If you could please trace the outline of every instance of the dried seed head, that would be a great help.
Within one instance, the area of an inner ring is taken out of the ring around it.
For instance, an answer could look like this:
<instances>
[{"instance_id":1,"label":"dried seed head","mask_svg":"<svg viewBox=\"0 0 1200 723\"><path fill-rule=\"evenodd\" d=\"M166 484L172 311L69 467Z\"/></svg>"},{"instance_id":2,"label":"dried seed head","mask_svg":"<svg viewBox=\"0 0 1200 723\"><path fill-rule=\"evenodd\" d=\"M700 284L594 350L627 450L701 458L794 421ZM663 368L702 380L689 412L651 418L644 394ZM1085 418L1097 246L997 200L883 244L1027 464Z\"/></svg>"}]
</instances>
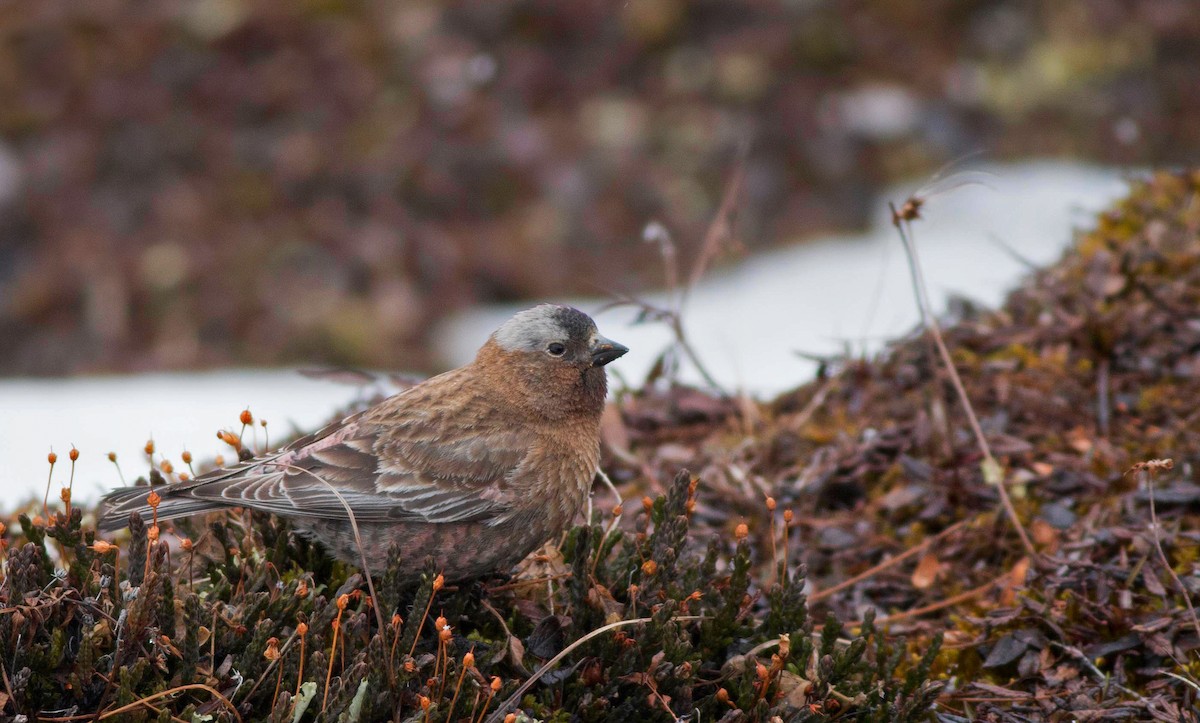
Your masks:
<instances>
[{"instance_id":1,"label":"dried seed head","mask_svg":"<svg viewBox=\"0 0 1200 723\"><path fill-rule=\"evenodd\" d=\"M161 496L155 491L151 491L146 500L147 503L151 508L156 509L159 505L161 501Z\"/></svg>"},{"instance_id":2,"label":"dried seed head","mask_svg":"<svg viewBox=\"0 0 1200 723\"><path fill-rule=\"evenodd\" d=\"M111 451L107 453L107 457L109 461L115 463L117 460L117 456L115 452Z\"/></svg>"},{"instance_id":3,"label":"dried seed head","mask_svg":"<svg viewBox=\"0 0 1200 723\"><path fill-rule=\"evenodd\" d=\"M72 444L72 448L69 453L69 457L70 461L74 462L78 460L79 455L79 451Z\"/></svg>"},{"instance_id":4,"label":"dried seed head","mask_svg":"<svg viewBox=\"0 0 1200 723\"><path fill-rule=\"evenodd\" d=\"M306 637L308 630L308 625L304 622L299 622L296 627L296 633L302 638Z\"/></svg>"},{"instance_id":5,"label":"dried seed head","mask_svg":"<svg viewBox=\"0 0 1200 723\"><path fill-rule=\"evenodd\" d=\"M240 412L239 419L243 425L249 425L253 423L253 417L251 413L248 408Z\"/></svg>"},{"instance_id":6,"label":"dried seed head","mask_svg":"<svg viewBox=\"0 0 1200 723\"><path fill-rule=\"evenodd\" d=\"M155 451L155 446L154 441L151 439L146 442L144 449L145 453L149 456L153 455Z\"/></svg>"},{"instance_id":7,"label":"dried seed head","mask_svg":"<svg viewBox=\"0 0 1200 723\"><path fill-rule=\"evenodd\" d=\"M779 644L779 654L785 658L790 655L790 635L785 633L780 635Z\"/></svg>"},{"instance_id":8,"label":"dried seed head","mask_svg":"<svg viewBox=\"0 0 1200 723\"><path fill-rule=\"evenodd\" d=\"M97 539L88 547L96 553L101 555L106 554L111 551L118 550L117 546L104 540Z\"/></svg>"},{"instance_id":9,"label":"dried seed head","mask_svg":"<svg viewBox=\"0 0 1200 723\"><path fill-rule=\"evenodd\" d=\"M70 488L65 487L60 490L60 498L64 503L69 505L71 498L71 492Z\"/></svg>"},{"instance_id":10,"label":"dried seed head","mask_svg":"<svg viewBox=\"0 0 1200 723\"><path fill-rule=\"evenodd\" d=\"M267 647L263 654L265 659L272 662L280 658L281 654L278 647L279 641L277 637L270 637L266 643Z\"/></svg>"},{"instance_id":11,"label":"dried seed head","mask_svg":"<svg viewBox=\"0 0 1200 723\"><path fill-rule=\"evenodd\" d=\"M181 460L186 464L190 464L193 460L192 453L191 455L190 451L184 450L181 455Z\"/></svg>"},{"instance_id":12,"label":"dried seed head","mask_svg":"<svg viewBox=\"0 0 1200 723\"><path fill-rule=\"evenodd\" d=\"M766 499L766 506L769 511L774 512L776 509L777 504L775 498L768 496Z\"/></svg>"},{"instance_id":13,"label":"dried seed head","mask_svg":"<svg viewBox=\"0 0 1200 723\"><path fill-rule=\"evenodd\" d=\"M343 594L338 597L337 602L337 606L339 610L344 610L347 606L349 602L349 595Z\"/></svg>"},{"instance_id":14,"label":"dried seed head","mask_svg":"<svg viewBox=\"0 0 1200 723\"><path fill-rule=\"evenodd\" d=\"M260 425L264 428L266 427L268 423L266 419L260 419L259 421Z\"/></svg>"},{"instance_id":15,"label":"dried seed head","mask_svg":"<svg viewBox=\"0 0 1200 723\"><path fill-rule=\"evenodd\" d=\"M747 537L749 533L748 527L745 523L741 523L736 526L735 531L735 537L738 541L742 541Z\"/></svg>"},{"instance_id":16,"label":"dried seed head","mask_svg":"<svg viewBox=\"0 0 1200 723\"><path fill-rule=\"evenodd\" d=\"M52 451L48 453L47 458L49 464L54 465L57 461L57 455Z\"/></svg>"},{"instance_id":17,"label":"dried seed head","mask_svg":"<svg viewBox=\"0 0 1200 723\"><path fill-rule=\"evenodd\" d=\"M650 576L655 574L657 570L657 563L653 560L646 560L641 567L642 573L645 575Z\"/></svg>"}]
</instances>

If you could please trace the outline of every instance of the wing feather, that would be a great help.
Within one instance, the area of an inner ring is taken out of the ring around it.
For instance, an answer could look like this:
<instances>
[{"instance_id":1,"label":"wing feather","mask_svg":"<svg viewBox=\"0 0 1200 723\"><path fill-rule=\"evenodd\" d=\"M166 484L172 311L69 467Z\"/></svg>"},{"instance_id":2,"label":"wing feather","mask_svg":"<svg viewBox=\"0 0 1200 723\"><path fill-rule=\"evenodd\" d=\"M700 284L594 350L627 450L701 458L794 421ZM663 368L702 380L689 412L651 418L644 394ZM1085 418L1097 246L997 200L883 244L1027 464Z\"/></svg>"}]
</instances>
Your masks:
<instances>
[{"instance_id":1,"label":"wing feather","mask_svg":"<svg viewBox=\"0 0 1200 723\"><path fill-rule=\"evenodd\" d=\"M281 515L336 520L347 519L347 505L360 523L410 520L437 523L483 521L502 515L509 507L514 493L508 484L529 453L528 438L496 415L497 405L484 402L452 372L401 393L378 406L301 439L277 453L228 470L217 471L187 484L162 489L215 506L241 506Z\"/></svg>"}]
</instances>

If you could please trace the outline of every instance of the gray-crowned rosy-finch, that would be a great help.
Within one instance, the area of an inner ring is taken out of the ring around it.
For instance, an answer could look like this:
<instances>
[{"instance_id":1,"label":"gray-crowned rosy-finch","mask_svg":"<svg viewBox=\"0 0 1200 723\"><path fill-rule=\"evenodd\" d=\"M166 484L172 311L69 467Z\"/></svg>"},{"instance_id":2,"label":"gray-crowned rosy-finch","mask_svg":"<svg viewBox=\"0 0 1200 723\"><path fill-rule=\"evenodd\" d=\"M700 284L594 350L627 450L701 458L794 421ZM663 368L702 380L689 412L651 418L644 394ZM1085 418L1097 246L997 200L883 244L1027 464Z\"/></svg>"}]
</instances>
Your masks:
<instances>
[{"instance_id":1,"label":"gray-crowned rosy-finch","mask_svg":"<svg viewBox=\"0 0 1200 723\"><path fill-rule=\"evenodd\" d=\"M627 348L600 335L592 318L572 307L541 305L518 313L493 333L470 364L434 377L270 454L184 482L157 487L159 521L230 507L250 508L289 518L299 531L322 542L335 556L357 565L361 558L346 507L353 511L367 560L382 561L394 542L412 562L410 573L415 579L428 556L449 579L462 579L507 569L569 525L589 491L599 463L599 425L607 391L605 365L625 354ZM149 520L148 488L119 489L107 495L98 525L110 530L126 523L132 511Z\"/></svg>"}]
</instances>

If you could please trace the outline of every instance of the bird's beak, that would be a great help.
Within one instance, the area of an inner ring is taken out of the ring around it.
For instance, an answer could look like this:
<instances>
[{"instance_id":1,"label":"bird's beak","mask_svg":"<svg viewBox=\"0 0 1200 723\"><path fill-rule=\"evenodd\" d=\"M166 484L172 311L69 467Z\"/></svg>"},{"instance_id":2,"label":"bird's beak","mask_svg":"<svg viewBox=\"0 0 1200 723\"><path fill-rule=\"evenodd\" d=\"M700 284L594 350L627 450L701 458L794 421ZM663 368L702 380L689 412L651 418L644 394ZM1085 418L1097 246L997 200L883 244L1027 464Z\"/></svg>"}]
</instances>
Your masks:
<instances>
[{"instance_id":1,"label":"bird's beak","mask_svg":"<svg viewBox=\"0 0 1200 723\"><path fill-rule=\"evenodd\" d=\"M592 367L601 367L619 358L628 352L628 348L623 345L598 335L592 347Z\"/></svg>"}]
</instances>

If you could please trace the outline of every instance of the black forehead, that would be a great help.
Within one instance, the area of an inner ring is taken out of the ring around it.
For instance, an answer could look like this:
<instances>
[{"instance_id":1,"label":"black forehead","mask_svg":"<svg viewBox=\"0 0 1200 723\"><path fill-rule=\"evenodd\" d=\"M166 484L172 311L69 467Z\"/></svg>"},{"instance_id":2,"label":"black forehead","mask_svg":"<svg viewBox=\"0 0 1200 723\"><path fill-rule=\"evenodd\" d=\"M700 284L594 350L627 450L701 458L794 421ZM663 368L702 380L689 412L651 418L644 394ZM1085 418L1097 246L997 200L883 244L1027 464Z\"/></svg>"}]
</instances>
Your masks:
<instances>
[{"instance_id":1,"label":"black forehead","mask_svg":"<svg viewBox=\"0 0 1200 723\"><path fill-rule=\"evenodd\" d=\"M556 308L553 315L556 322L571 340L588 340L596 328L593 320L586 314L572 307L561 306Z\"/></svg>"}]
</instances>

